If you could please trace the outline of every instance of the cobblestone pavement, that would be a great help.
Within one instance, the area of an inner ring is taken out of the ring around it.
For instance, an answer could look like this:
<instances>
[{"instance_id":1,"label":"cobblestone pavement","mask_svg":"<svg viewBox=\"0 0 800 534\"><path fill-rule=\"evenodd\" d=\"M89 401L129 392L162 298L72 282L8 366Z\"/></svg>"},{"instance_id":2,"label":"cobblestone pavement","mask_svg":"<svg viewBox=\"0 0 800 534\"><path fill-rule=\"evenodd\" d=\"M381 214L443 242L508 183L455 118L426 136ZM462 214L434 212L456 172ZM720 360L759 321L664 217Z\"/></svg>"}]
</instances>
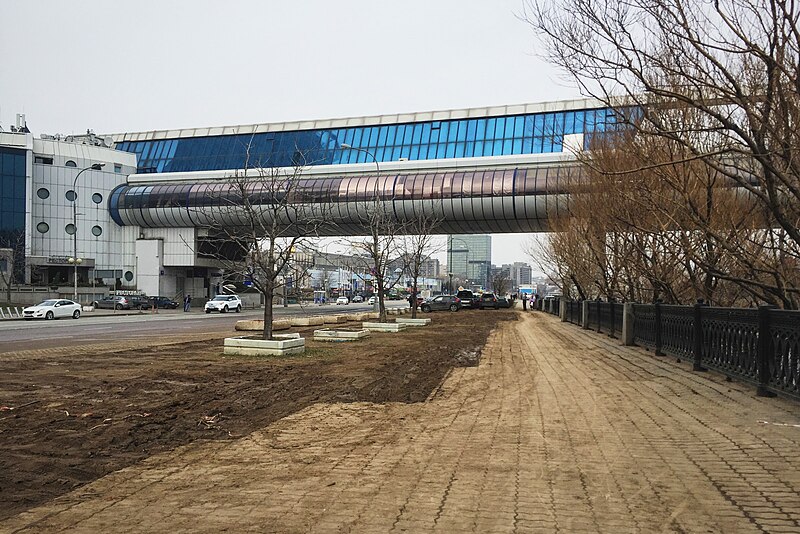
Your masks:
<instances>
[{"instance_id":1,"label":"cobblestone pavement","mask_svg":"<svg viewBox=\"0 0 800 534\"><path fill-rule=\"evenodd\" d=\"M787 400L754 398L752 387L728 382L714 373L693 374L687 365L656 357L637 348L624 348L605 336L584 331L542 314L521 314L520 321L504 323L491 338L479 367L455 369L428 402L408 405L317 404L239 440L189 445L115 473L41 507L0 523L0 532L220 532L664 532L800 532L800 426L800 406Z\"/></svg>"}]
</instances>

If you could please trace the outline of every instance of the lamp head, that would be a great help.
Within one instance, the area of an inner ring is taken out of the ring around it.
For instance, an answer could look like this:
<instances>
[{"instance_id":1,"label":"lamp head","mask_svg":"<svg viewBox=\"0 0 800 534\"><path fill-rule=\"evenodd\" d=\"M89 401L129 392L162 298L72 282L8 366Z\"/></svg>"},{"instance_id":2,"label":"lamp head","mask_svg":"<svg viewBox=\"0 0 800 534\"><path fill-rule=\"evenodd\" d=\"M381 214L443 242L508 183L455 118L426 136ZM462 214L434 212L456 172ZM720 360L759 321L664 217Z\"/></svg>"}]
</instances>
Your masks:
<instances>
[{"instance_id":1,"label":"lamp head","mask_svg":"<svg viewBox=\"0 0 800 534\"><path fill-rule=\"evenodd\" d=\"M105 163L94 163L96 164L92 164L90 168L93 170L101 170L105 165Z\"/></svg>"},{"instance_id":2,"label":"lamp head","mask_svg":"<svg viewBox=\"0 0 800 534\"><path fill-rule=\"evenodd\" d=\"M346 143L342 143L341 145L340 143L340 148L345 149L351 149L352 147L350 144Z\"/></svg>"}]
</instances>

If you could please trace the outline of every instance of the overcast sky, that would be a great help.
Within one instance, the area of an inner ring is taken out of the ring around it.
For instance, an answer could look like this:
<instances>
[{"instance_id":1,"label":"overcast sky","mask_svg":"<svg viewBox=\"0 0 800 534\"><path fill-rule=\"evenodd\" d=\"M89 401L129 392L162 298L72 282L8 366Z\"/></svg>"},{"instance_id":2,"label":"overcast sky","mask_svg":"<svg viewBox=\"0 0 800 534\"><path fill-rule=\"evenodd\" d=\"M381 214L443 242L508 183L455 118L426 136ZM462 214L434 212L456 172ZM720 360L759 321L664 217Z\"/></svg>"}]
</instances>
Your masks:
<instances>
[{"instance_id":1,"label":"overcast sky","mask_svg":"<svg viewBox=\"0 0 800 534\"><path fill-rule=\"evenodd\" d=\"M192 0L116 2L93 0L66 2L62 0L0 0L0 124L5 128L14 123L16 113L24 113L33 133L83 133L87 128L102 133L314 119L537 102L579 97L577 90L537 54L539 45L531 27L518 19L524 0L406 0L400 3L371 0L218 1ZM529 260L521 249L526 236L496 234L493 238L493 263L498 264Z\"/></svg>"}]
</instances>

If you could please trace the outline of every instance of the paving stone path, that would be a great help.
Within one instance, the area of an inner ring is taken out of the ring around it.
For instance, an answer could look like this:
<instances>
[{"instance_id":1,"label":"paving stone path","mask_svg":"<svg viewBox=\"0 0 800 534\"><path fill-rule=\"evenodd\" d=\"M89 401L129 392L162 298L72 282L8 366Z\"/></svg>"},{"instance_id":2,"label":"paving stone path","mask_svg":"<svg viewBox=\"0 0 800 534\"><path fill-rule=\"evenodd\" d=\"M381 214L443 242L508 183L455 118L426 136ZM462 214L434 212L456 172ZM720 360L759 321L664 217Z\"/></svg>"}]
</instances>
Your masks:
<instances>
[{"instance_id":1,"label":"paving stone path","mask_svg":"<svg viewBox=\"0 0 800 534\"><path fill-rule=\"evenodd\" d=\"M426 403L377 405L356 403L317 404L237 441L192 444L112 474L48 504L0 523L0 532L505 532L800 532L800 403L753 397L753 387L726 381L716 373L693 374L686 365L634 348L620 347L615 340L559 322L549 315L528 313L502 327L490 338L479 367L455 369Z\"/></svg>"}]
</instances>

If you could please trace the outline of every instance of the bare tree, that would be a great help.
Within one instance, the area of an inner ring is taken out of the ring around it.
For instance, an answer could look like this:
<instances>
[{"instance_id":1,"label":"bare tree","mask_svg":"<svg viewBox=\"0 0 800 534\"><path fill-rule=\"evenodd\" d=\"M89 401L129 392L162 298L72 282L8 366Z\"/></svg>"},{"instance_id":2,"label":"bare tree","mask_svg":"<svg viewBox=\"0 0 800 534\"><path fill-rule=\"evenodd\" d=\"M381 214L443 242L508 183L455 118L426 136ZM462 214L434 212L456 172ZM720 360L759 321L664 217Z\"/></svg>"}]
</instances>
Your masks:
<instances>
[{"instance_id":1,"label":"bare tree","mask_svg":"<svg viewBox=\"0 0 800 534\"><path fill-rule=\"evenodd\" d=\"M263 339L272 339L273 303L276 292L294 274L293 256L301 245L306 245L310 238L317 236L322 226L330 224L326 199L313 198L301 175L301 167L289 169L256 167L250 168L246 165L244 170L237 171L233 177L209 189L203 206L195 208L195 217L201 221L208 234L198 245L198 255L216 259L226 271L251 282L253 286L265 296Z\"/></svg>"},{"instance_id":2,"label":"bare tree","mask_svg":"<svg viewBox=\"0 0 800 534\"><path fill-rule=\"evenodd\" d=\"M510 284L510 280L507 272L502 270L491 277L491 285L493 292L499 296L505 295L509 292Z\"/></svg>"},{"instance_id":3,"label":"bare tree","mask_svg":"<svg viewBox=\"0 0 800 534\"><path fill-rule=\"evenodd\" d=\"M24 279L24 257L25 235L23 231L18 230L0 232L0 260L6 265L6 269L0 269L0 282L5 290L7 303L11 301L11 286L16 282L18 283Z\"/></svg>"},{"instance_id":4,"label":"bare tree","mask_svg":"<svg viewBox=\"0 0 800 534\"><path fill-rule=\"evenodd\" d=\"M364 239L348 239L350 247L355 253L353 259L361 264L362 270L369 273L378 302L379 310L379 319L382 323L387 321L387 316L385 302L385 292L395 287L399 281L401 277L391 277L390 266L394 260L401 255L400 242L405 226L395 218L389 206L382 202L377 193L372 202L367 202L362 212L364 216L364 221L369 233Z\"/></svg>"},{"instance_id":5,"label":"bare tree","mask_svg":"<svg viewBox=\"0 0 800 534\"><path fill-rule=\"evenodd\" d=\"M427 206L420 205L416 218L405 225L404 230L408 235L400 241L400 248L405 270L412 282L411 293L411 300L412 318L416 318L418 306L417 300L419 279L422 275L423 264L430 256L443 248L441 240L437 240L434 234L443 220L440 206Z\"/></svg>"},{"instance_id":6,"label":"bare tree","mask_svg":"<svg viewBox=\"0 0 800 534\"><path fill-rule=\"evenodd\" d=\"M785 307L798 307L796 273L800 258L800 165L798 161L800 104L798 70L800 66L800 30L797 4L783 0L719 0L712 3L698 0L530 0L524 17L545 37L549 59L564 69L578 84L583 92L613 110L607 124L597 125L597 134L615 130L622 123L640 138L660 138L661 160L643 160L623 171L640 177L645 173L670 175L674 179L709 185L726 182L744 193L749 218L739 220L750 228L737 227L737 220L710 214L700 192L723 197L718 186L689 189L689 210L680 214L701 227L684 228L685 218L675 221L683 232L669 235L684 245L683 267L688 270L702 267L696 280L708 292L721 280L733 281L759 301L775 302ZM725 236L732 226L743 238L733 242ZM667 198L680 199L673 187ZM726 265L725 259L739 262L736 266Z\"/></svg>"}]
</instances>

